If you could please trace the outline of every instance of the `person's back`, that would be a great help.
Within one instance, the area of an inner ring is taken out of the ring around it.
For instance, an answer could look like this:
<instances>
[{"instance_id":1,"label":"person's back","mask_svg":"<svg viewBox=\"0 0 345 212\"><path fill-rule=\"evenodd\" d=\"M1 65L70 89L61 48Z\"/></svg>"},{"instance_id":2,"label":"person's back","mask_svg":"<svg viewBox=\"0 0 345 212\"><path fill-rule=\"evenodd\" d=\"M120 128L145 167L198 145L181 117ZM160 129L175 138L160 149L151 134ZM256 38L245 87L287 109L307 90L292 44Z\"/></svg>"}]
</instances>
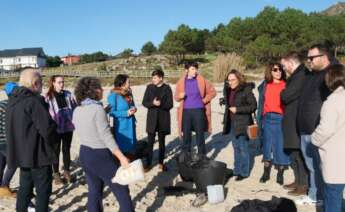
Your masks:
<instances>
[{"instance_id":1,"label":"person's back","mask_svg":"<svg viewBox=\"0 0 345 212\"><path fill-rule=\"evenodd\" d=\"M15 89L10 97L6 113L6 136L8 144L7 151L8 167L19 167L20 171L19 188L16 205L16 211L21 212L26 212L32 198L33 188L35 188L36 194L36 206L35 210L38 212L46 212L49 208L49 199L52 189L52 165L55 161L56 157L53 151L52 146L56 139L56 125L49 114L48 109L44 102L44 98L39 95L42 91L42 79L40 73L34 69L26 69L20 73L19 87Z\"/></svg>"},{"instance_id":2,"label":"person's back","mask_svg":"<svg viewBox=\"0 0 345 212\"><path fill-rule=\"evenodd\" d=\"M11 167L21 167L30 168L48 165L52 164L55 158L53 151L49 143L54 141L53 135L55 134L56 126L52 119L50 117L42 97L25 87L19 87L14 91L12 96L10 97L6 114L6 133L9 141L8 146L9 159L8 164Z\"/></svg>"}]
</instances>

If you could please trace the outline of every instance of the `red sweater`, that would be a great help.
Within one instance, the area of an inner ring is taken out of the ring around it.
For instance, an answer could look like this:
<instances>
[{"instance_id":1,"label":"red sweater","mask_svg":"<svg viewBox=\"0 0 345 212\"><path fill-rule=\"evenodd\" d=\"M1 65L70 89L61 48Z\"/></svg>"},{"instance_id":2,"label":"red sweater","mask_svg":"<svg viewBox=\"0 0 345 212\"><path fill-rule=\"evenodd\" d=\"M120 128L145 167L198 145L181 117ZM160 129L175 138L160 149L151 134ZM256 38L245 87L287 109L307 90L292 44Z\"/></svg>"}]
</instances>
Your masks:
<instances>
[{"instance_id":1,"label":"red sweater","mask_svg":"<svg viewBox=\"0 0 345 212\"><path fill-rule=\"evenodd\" d=\"M265 97L263 114L270 113L270 112L282 114L284 113L284 107L282 103L280 98L280 94L283 89L285 89L285 81L279 81L281 82L277 83L272 82L267 84L266 87L264 97Z\"/></svg>"}]
</instances>

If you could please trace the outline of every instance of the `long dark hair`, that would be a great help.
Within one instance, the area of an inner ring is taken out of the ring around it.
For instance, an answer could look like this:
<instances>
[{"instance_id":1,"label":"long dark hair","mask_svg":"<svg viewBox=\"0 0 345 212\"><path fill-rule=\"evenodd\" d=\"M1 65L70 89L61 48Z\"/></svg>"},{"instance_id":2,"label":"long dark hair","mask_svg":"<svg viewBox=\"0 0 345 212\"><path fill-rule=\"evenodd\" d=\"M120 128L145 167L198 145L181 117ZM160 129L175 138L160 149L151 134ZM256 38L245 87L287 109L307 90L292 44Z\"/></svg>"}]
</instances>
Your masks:
<instances>
[{"instance_id":1,"label":"long dark hair","mask_svg":"<svg viewBox=\"0 0 345 212\"><path fill-rule=\"evenodd\" d=\"M286 75L281 64L277 62L272 62L274 63L270 63L266 68L265 73L265 80L267 83L271 83L273 80L272 69L273 71L274 66L277 66L281 72L281 78L280 80L286 81Z\"/></svg>"},{"instance_id":2,"label":"long dark hair","mask_svg":"<svg viewBox=\"0 0 345 212\"><path fill-rule=\"evenodd\" d=\"M47 95L49 99L52 99L54 95L55 90L54 87L53 83L55 82L56 78L60 78L58 77L65 78L61 75L54 75L50 77L49 82Z\"/></svg>"}]
</instances>

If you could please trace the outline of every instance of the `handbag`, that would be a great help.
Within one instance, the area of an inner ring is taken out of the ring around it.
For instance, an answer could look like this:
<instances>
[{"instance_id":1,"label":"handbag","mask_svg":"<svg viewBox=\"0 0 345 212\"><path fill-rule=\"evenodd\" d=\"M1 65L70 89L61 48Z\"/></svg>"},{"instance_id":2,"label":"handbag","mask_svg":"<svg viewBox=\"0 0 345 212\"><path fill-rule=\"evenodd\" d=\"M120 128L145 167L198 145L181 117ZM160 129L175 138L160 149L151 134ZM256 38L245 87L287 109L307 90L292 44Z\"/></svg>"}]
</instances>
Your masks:
<instances>
[{"instance_id":1,"label":"handbag","mask_svg":"<svg viewBox=\"0 0 345 212\"><path fill-rule=\"evenodd\" d=\"M255 140L257 139L258 131L257 119L256 118L255 113L253 113L254 117L254 119L253 117L254 122L253 124L248 126L247 129L247 133L249 140Z\"/></svg>"}]
</instances>

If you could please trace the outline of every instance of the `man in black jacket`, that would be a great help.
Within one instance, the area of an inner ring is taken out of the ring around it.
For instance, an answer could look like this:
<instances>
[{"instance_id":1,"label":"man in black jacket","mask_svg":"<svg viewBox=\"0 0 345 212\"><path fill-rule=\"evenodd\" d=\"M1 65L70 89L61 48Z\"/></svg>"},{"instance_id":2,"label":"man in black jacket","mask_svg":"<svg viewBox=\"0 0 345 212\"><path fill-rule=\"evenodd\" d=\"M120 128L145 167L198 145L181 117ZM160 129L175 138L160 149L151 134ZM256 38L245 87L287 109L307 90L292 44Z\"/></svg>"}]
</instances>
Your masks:
<instances>
[{"instance_id":1,"label":"man in black jacket","mask_svg":"<svg viewBox=\"0 0 345 212\"><path fill-rule=\"evenodd\" d=\"M325 46L319 44L311 47L308 52L308 62L312 71L308 73L302 90L297 119L297 124L301 137L301 148L309 173L309 185L308 195L295 203L300 204L318 204L322 198L322 192L323 182L319 166L320 164L320 159L317 147L311 143L311 135L319 123L320 117L320 113L323 102L326 100L330 92L325 83L326 68L331 64L331 57L329 51Z\"/></svg>"},{"instance_id":2,"label":"man in black jacket","mask_svg":"<svg viewBox=\"0 0 345 212\"><path fill-rule=\"evenodd\" d=\"M164 72L159 69L152 72L152 83L147 86L142 103L144 107L148 109L146 126L146 130L148 134L148 143L149 149L147 165L144 171L149 171L152 167L153 148L155 140L156 133L158 133L159 147L159 167L161 171L166 171L166 166L164 165L165 147L165 136L171 133L171 122L170 111L173 106L173 99L171 87L163 81L164 76Z\"/></svg>"},{"instance_id":3,"label":"man in black jacket","mask_svg":"<svg viewBox=\"0 0 345 212\"><path fill-rule=\"evenodd\" d=\"M304 195L307 193L308 183L308 175L307 170L300 147L300 136L297 130L297 115L300 98L300 94L304 83L305 77L308 71L306 67L301 63L301 59L298 53L292 52L281 58L281 64L283 65L284 71L286 71L289 76L286 83L286 87L281 93L281 100L285 107L285 111L282 125L283 129L284 143L284 150L290 155L291 165L294 174L295 180L293 183L284 186L285 189L290 190L288 193L295 196Z\"/></svg>"},{"instance_id":4,"label":"man in black jacket","mask_svg":"<svg viewBox=\"0 0 345 212\"><path fill-rule=\"evenodd\" d=\"M34 69L26 69L21 73L19 83L20 87L16 88L10 97L6 113L6 136L8 140L7 158L9 167L13 168L20 167L20 185L17 197L16 209L20 212L26 212L31 198L34 186L37 194L36 201L36 211L40 212L44 212L48 211L49 198L52 190L52 173L51 166L57 159L52 148L52 144L56 139L56 125L49 115L48 111L43 99L40 95L42 88L42 79L39 72Z\"/></svg>"}]
</instances>

